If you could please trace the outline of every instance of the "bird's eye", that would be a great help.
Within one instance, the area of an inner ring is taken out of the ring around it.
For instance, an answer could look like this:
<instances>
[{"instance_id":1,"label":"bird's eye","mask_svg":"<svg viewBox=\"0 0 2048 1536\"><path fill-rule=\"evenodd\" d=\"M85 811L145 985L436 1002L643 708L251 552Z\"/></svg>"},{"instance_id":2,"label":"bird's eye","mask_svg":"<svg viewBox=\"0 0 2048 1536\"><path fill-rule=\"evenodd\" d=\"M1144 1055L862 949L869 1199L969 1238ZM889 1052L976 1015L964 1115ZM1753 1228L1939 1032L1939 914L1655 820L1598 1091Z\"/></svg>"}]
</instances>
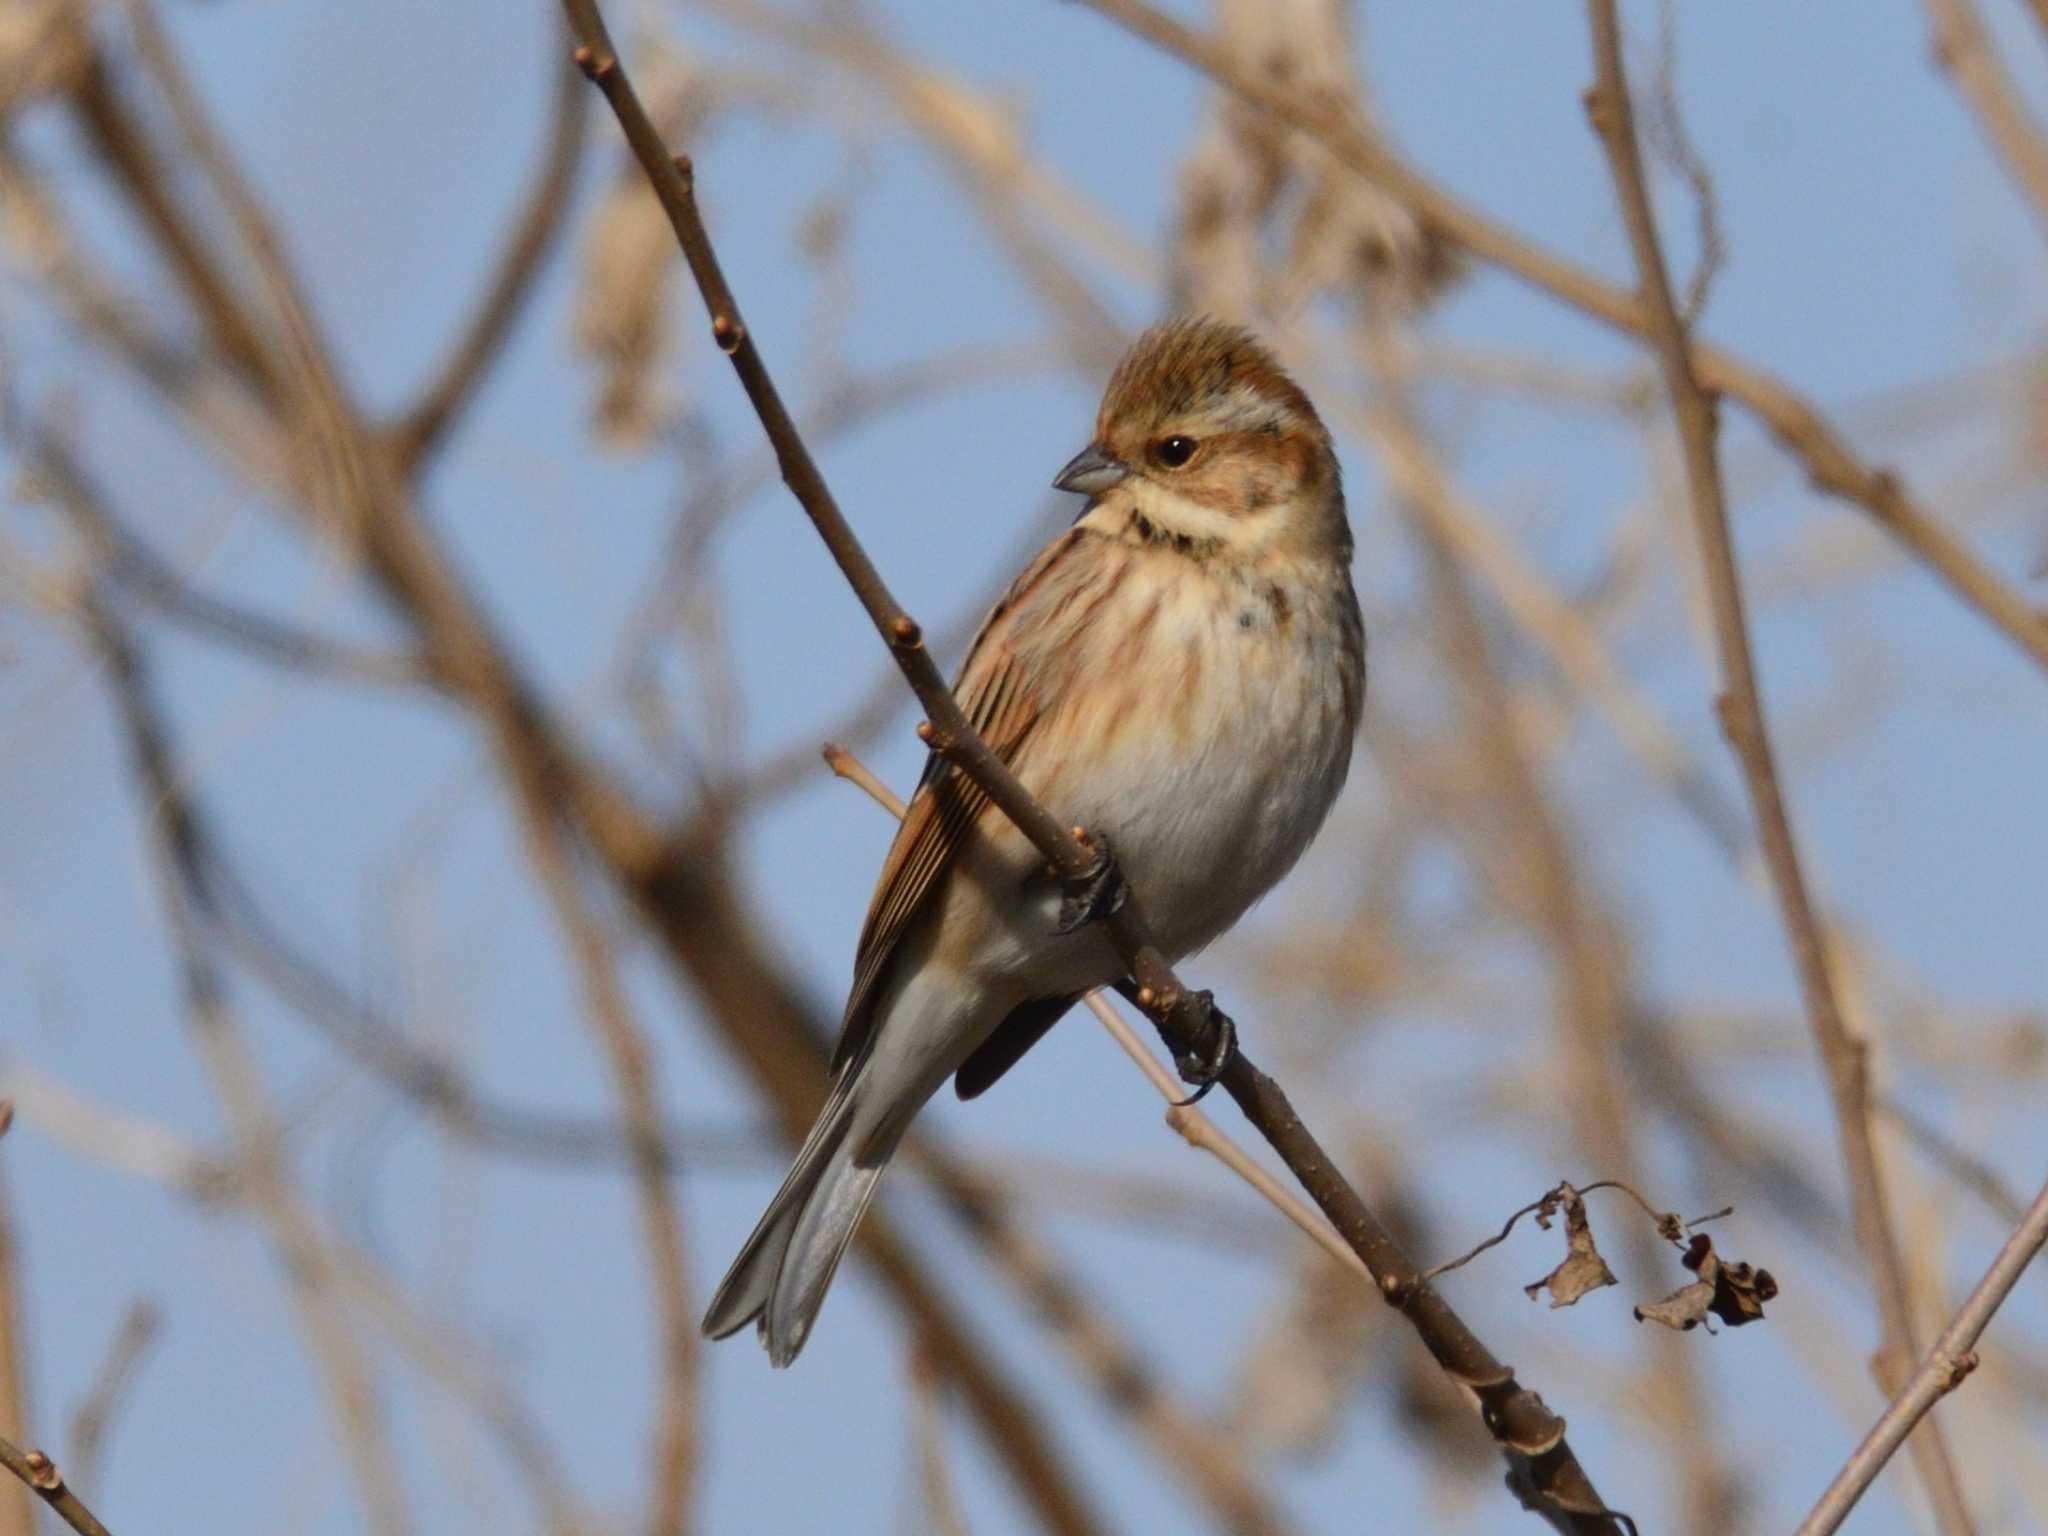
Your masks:
<instances>
[{"instance_id":1,"label":"bird's eye","mask_svg":"<svg viewBox=\"0 0 2048 1536\"><path fill-rule=\"evenodd\" d=\"M1185 466L1194 456L1199 446L1195 439L1181 435L1173 435L1162 440L1154 446L1154 456L1159 463L1168 468L1176 469Z\"/></svg>"}]
</instances>

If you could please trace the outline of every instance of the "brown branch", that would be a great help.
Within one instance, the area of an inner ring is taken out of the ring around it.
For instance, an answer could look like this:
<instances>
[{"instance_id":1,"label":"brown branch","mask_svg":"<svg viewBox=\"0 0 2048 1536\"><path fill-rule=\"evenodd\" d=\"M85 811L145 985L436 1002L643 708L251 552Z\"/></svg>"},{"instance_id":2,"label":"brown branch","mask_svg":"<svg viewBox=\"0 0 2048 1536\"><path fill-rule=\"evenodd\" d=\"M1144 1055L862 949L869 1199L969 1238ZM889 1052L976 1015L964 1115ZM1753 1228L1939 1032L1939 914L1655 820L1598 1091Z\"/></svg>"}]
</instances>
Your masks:
<instances>
[{"instance_id":1,"label":"brown branch","mask_svg":"<svg viewBox=\"0 0 2048 1536\"><path fill-rule=\"evenodd\" d=\"M2001 63L1999 53L1972 0L1924 0L1932 30L1935 57L1973 109L1986 136L2038 220L2048 224L2048 144L2030 115L2017 84Z\"/></svg>"},{"instance_id":2,"label":"brown branch","mask_svg":"<svg viewBox=\"0 0 2048 1536\"><path fill-rule=\"evenodd\" d=\"M572 808L582 831L660 940L679 975L692 983L773 1105L785 1133L800 1138L822 1101L823 1047L811 1017L734 914L743 908L715 844L662 836L614 782L585 763L530 687L410 506L406 489L348 398L268 218L204 113L144 0L129 0L139 38L195 156L227 205L280 323L287 386L279 391L284 427L295 450L292 487L317 521L346 543L419 632L425 655L486 727L517 795ZM898 1307L973 1410L989 1447L1045 1527L1064 1536L1090 1536L1101 1527L1030 1404L887 1221L870 1218L862 1247Z\"/></svg>"},{"instance_id":3,"label":"brown branch","mask_svg":"<svg viewBox=\"0 0 2048 1536\"><path fill-rule=\"evenodd\" d=\"M503 348L567 222L587 132L586 98L577 71L549 56L556 83L548 142L527 200L505 239L494 273L467 325L439 373L389 430L391 449L402 474L415 474L478 392Z\"/></svg>"},{"instance_id":4,"label":"brown branch","mask_svg":"<svg viewBox=\"0 0 2048 1536\"><path fill-rule=\"evenodd\" d=\"M1703 387L1665 267L1635 132L1615 0L1588 0L1597 81L1586 97L1587 111L1607 153L1641 288L1641 303L1681 437L1696 542L1706 583L1724 690L1716 701L1722 726L1740 763L1798 975L1816 1050L1826 1070L1859 1244L1875 1290L1884 1339L1879 1379L1893 1392L1907 1361L1919 1356L1904 1268L1872 1132L1866 1041L1850 1036L1837 997L1824 933L1811 900L1778 777L1761 698L1717 455L1717 406ZM1916 1448L1916 1462L1943 1531L1958 1536L1974 1529L1940 1425L1932 1423Z\"/></svg>"},{"instance_id":5,"label":"brown branch","mask_svg":"<svg viewBox=\"0 0 2048 1536\"><path fill-rule=\"evenodd\" d=\"M152 243L179 282L206 329L214 351L260 394L268 393L275 379L271 339L237 294L237 280L223 268L188 210L179 203L146 132L117 86L107 60L97 50L73 93L73 104L88 142L113 174Z\"/></svg>"},{"instance_id":6,"label":"brown branch","mask_svg":"<svg viewBox=\"0 0 2048 1536\"><path fill-rule=\"evenodd\" d=\"M416 1309L386 1272L327 1232L316 1212L288 1192L294 1220L310 1235L348 1300L378 1326L398 1352L414 1360L457 1399L467 1401L498 1438L507 1465L528 1487L544 1530L552 1536L586 1536L592 1526L572 1498L567 1470L526 1408L486 1363L488 1350L448 1320ZM24 1093L24 1111L37 1127L80 1157L171 1191L208 1215L216 1214L224 1202L240 1206L258 1220L247 1178L232 1156L208 1152L161 1123L83 1099L50 1080L17 1067L8 1074L9 1084ZM83 1441L73 1451L79 1466L86 1465Z\"/></svg>"},{"instance_id":7,"label":"brown branch","mask_svg":"<svg viewBox=\"0 0 2048 1536\"><path fill-rule=\"evenodd\" d=\"M1940 1399L1957 1388L1977 1366L1975 1344L2026 1268L2048 1243L2048 1183L2044 1185L2027 1214L2007 1240L1981 1280L1812 1511L1799 1526L1794 1536L1831 1536L1895 1452Z\"/></svg>"},{"instance_id":8,"label":"brown branch","mask_svg":"<svg viewBox=\"0 0 2048 1536\"><path fill-rule=\"evenodd\" d=\"M137 1300L128 1307L93 1379L89 1390L69 1418L70 1460L86 1483L97 1483L102 1451L115 1410L133 1382L143 1357L159 1332L160 1313L149 1301Z\"/></svg>"},{"instance_id":9,"label":"brown branch","mask_svg":"<svg viewBox=\"0 0 2048 1536\"><path fill-rule=\"evenodd\" d=\"M0 1097L0 1434L25 1435L27 1430L26 1331L21 1308L20 1259L8 1185L4 1139L13 1117L14 1105ZM33 1507L26 1492L11 1488L0 1499L0 1532L6 1536L34 1536Z\"/></svg>"},{"instance_id":10,"label":"brown branch","mask_svg":"<svg viewBox=\"0 0 2048 1536\"><path fill-rule=\"evenodd\" d=\"M1612 327L1648 339L1655 325L1641 298L1533 244L1469 206L1408 165L1366 126L1319 103L1310 95L1275 85L1244 68L1225 47L1141 0L1081 0L1086 4L1323 145L1341 163L1400 201L1427 227L1471 253ZM1775 378L1720 350L1697 346L1692 355L1702 385L1741 402L1806 469L1816 488L1854 503L1936 572L1957 597L2013 640L2042 668L2048 671L2048 618L1915 501L1893 473L1862 462L1815 407Z\"/></svg>"},{"instance_id":11,"label":"brown branch","mask_svg":"<svg viewBox=\"0 0 2048 1536\"><path fill-rule=\"evenodd\" d=\"M39 1450L24 1451L11 1440L0 1436L0 1463L80 1536L111 1536L107 1529L92 1512L69 1488L55 1464Z\"/></svg>"},{"instance_id":12,"label":"brown branch","mask_svg":"<svg viewBox=\"0 0 2048 1536\"><path fill-rule=\"evenodd\" d=\"M698 1335L684 1257L679 1216L665 1176L667 1159L661 1131L659 1093L646 1043L628 1005L613 949L579 892L571 845L551 806L522 801L528 847L557 922L569 942L590 1019L609 1064L633 1154L632 1172L660 1344L661 1367L656 1371L651 1495L647 1526L650 1536L681 1536L698 1454Z\"/></svg>"},{"instance_id":13,"label":"brown branch","mask_svg":"<svg viewBox=\"0 0 2048 1536\"><path fill-rule=\"evenodd\" d=\"M1489 776L1488 798L1497 801L1514 830L1514 856L1496 857L1481 820L1466 820L1459 831L1481 833L1477 854L1511 919L1526 923L1551 956L1554 1047L1576 1105L1575 1129L1593 1166L1621 1184L1644 1181L1641 1140L1618 1053L1626 1009L1627 959L1610 917L1580 874L1566 828L1544 781L1539 744L1516 704L1467 576L1466 560L1482 573L1489 569L1450 536L1460 521L1449 477L1425 435L1388 315L1364 316L1365 347L1378 397L1372 412L1375 439L1396 450L1398 501L1422 536L1441 652L1467 700L1474 764ZM1655 1407L1682 1481L1686 1529L1700 1534L1725 1529L1734 1480L1711 1452L1706 1419L1709 1404L1684 1341L1667 1333L1642 1357L1643 1397ZM1671 759L1650 758L1676 792L1730 857L1741 845L1740 823L1707 776L1686 761L1673 743ZM1631 1254L1645 1271L1654 1271L1661 1257L1648 1231L1630 1229ZM1559 600L1557 612L1591 633L1574 606ZM1476 528L1490 528L1485 520L1464 519ZM1499 589L1512 606L1513 589Z\"/></svg>"},{"instance_id":14,"label":"brown branch","mask_svg":"<svg viewBox=\"0 0 2048 1536\"><path fill-rule=\"evenodd\" d=\"M202 593L113 514L108 501L56 431L35 429L26 445L48 490L59 500L98 558L105 575L150 603L173 622L270 662L302 673L379 686L420 687L435 685L434 673L418 657L356 646Z\"/></svg>"},{"instance_id":15,"label":"brown branch","mask_svg":"<svg viewBox=\"0 0 2048 1536\"><path fill-rule=\"evenodd\" d=\"M193 898L205 889L191 874L192 841L169 737L143 657L96 588L88 586L81 598L82 627L105 668L126 740L130 768L161 875L163 900L175 948L182 1000L194 1046L232 1131L241 1176L269 1237L311 1355L325 1376L335 1425L370 1527L382 1536L399 1536L410 1528L387 1419L376 1391L371 1363L354 1336L326 1250L291 1196L281 1148L282 1128L266 1102L223 976L206 942Z\"/></svg>"},{"instance_id":16,"label":"brown branch","mask_svg":"<svg viewBox=\"0 0 2048 1536\"><path fill-rule=\"evenodd\" d=\"M928 714L927 742L973 779L1062 874L1084 875L1095 862L1088 845L1035 800L974 733L921 641L919 626L897 604L840 511L804 445L739 312L695 203L687 157L671 158L620 64L594 0L564 0L580 44L578 61L604 94L669 217L710 315L713 339L729 359L777 454L785 481L845 575ZM1442 1366L1480 1401L1486 1424L1511 1463L1510 1481L1520 1496L1562 1530L1614 1532L1623 1520L1607 1510L1564 1439L1564 1423L1502 1365L1419 1275L1386 1226L1368 1209L1300 1119L1279 1086L1239 1052L1231 1054L1220 1081L1376 1277L1384 1295L1408 1318ZM1229 1027L1205 995L1186 990L1152 942L1134 899L1107 920L1105 929L1138 986L1138 999L1177 1059L1210 1060Z\"/></svg>"}]
</instances>

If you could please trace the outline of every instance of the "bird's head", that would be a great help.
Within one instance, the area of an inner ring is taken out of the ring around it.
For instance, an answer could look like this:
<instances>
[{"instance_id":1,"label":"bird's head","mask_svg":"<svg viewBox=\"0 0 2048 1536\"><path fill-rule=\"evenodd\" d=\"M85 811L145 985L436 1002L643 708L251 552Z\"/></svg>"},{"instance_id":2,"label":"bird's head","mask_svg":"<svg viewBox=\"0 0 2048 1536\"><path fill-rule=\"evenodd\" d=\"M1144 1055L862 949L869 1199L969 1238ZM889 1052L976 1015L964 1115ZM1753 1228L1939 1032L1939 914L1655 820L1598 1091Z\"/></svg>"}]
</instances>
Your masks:
<instances>
[{"instance_id":1,"label":"bird's head","mask_svg":"<svg viewBox=\"0 0 2048 1536\"><path fill-rule=\"evenodd\" d=\"M1145 332L1121 359L1108 382L1092 442L1054 478L1055 487L1091 496L1091 515L1128 518L1134 511L1149 525L1207 548L1240 552L1285 548L1350 550L1338 469L1329 436L1310 401L1264 347L1241 328L1199 318L1170 321Z\"/></svg>"}]
</instances>

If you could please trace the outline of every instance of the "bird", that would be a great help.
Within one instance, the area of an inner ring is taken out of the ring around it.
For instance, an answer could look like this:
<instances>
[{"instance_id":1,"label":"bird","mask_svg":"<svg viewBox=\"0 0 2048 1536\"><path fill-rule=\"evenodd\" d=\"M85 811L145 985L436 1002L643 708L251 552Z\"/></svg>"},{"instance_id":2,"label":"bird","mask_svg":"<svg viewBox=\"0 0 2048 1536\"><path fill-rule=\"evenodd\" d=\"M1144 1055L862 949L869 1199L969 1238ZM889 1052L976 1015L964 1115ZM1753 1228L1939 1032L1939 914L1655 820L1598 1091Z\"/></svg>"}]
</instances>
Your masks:
<instances>
[{"instance_id":1,"label":"bird","mask_svg":"<svg viewBox=\"0 0 2048 1536\"><path fill-rule=\"evenodd\" d=\"M1105 850L1169 963L1197 952L1225 931L1294 866L1321 827L1347 776L1366 686L1365 632L1351 577L1353 543L1332 439L1307 396L1250 332L1213 319L1185 316L1148 329L1112 369L1089 444L1060 469L1052 485L1087 498L1077 518L1018 575L981 624L953 687L973 728L1043 805ZM972 781L935 750L884 862L860 937L827 1099L784 1181L708 1305L702 1331L721 1339L754 1322L773 1366L789 1366L809 1337L832 1278L914 1114L951 1078L963 1100L985 1093L1088 991L1123 980L1124 964L1075 891Z\"/></svg>"}]
</instances>

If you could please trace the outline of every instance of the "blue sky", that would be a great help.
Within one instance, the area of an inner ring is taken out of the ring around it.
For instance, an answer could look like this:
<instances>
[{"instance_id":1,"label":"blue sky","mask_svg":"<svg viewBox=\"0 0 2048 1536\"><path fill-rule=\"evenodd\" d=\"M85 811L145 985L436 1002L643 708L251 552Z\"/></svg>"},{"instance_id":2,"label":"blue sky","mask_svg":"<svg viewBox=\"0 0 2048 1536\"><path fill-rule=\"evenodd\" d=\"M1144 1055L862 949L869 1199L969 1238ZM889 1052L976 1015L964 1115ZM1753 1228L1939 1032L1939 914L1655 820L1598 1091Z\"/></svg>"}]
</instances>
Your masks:
<instances>
[{"instance_id":1,"label":"blue sky","mask_svg":"<svg viewBox=\"0 0 2048 1536\"><path fill-rule=\"evenodd\" d=\"M1972 1061L1972 1019L2040 1012L2047 992L2048 691L2014 651L1922 575L1885 565L1874 579L1767 606L1756 635L1774 715L1809 720L1848 697L1853 731L1787 745L1791 801L1819 892L1909 984L1883 994L1887 1082L2030 1192L2048 1165L2037 1074L2010 1081ZM2039 233L1935 69L1917 5L1728 1L1679 14L1678 97L1714 181L1731 252L1704 319L1705 333L1838 410L2036 347L2043 313ZM479 1084L517 1103L605 1112L608 1082L477 735L428 700L298 682L168 631L154 648L201 795L279 922L413 1030L464 1047ZM539 150L557 17L547 4L362 2L348 8L173 4L170 17L211 107L270 202L354 385L374 407L402 405L451 335ZM0 1155L21 1235L38 1425L52 1441L128 1304L147 1295L166 1324L117 1426L97 1506L115 1530L362 1529L273 1264L239 1215L190 1207L57 1141L29 1115ZM478 1162L390 1100L258 989L236 995L318 1208L504 1363L600 1512L639 1497L653 1363L634 1217L621 1180ZM0 1057L213 1146L223 1126L179 1022L164 932L105 697L78 649L33 611L0 606ZM1047 335L1047 322L933 156L843 76L820 88L825 114L725 121L698 155L703 200L753 331L799 401L829 319L861 368ZM572 248L552 260L501 369L426 487L431 518L528 668L658 808L686 803L688 770L633 751L597 683L684 494L670 457L598 455L584 431L592 377L568 345L578 270ZM1416 162L1499 219L1611 276L1628 270L1607 173L1578 105L1591 63L1577 7L1447 3L1366 8L1369 71L1385 124ZM897 593L936 632L974 607L1053 505L1046 480L1088 434L1097 382L1056 368L928 401L819 447L824 469ZM704 1531L917 1530L901 1330L856 1267L796 1370L776 1375L745 1341L706 1355ZM1541 992L1516 1016L1458 1029L1416 1010L1377 1019L1300 1098L1317 1121L1405 1147L1447 1246L1581 1167L1569 1105L1545 1094ZM1156 251L1204 95L1189 75L1077 5L896 3L873 9L903 46L1017 105L1042 160ZM114 385L11 278L0 333L25 398L66 402L117 506L208 583L337 633L397 638L336 552L309 547ZM1790 1524L1877 1407L1858 1363L1876 1335L1854 1266L1745 1207L1723 1240L1775 1269L1786 1292L1766 1326L1686 1340L1766 1529ZM1632 793L1612 738L1583 725L1554 768L1577 848L1632 932L1642 993L1796 1019L1796 992L1777 923L1678 816ZM724 750L746 760L816 741L881 665L857 608L794 508L774 491L748 501L713 551L741 713ZM1050 1213L1039 1223L1144 1354L1208 1406L1281 1294L1290 1234L1243 1253ZM1635 1403L1579 1369L1651 1347L1620 1301L1540 1312L1514 1291L1555 1260L1528 1232L1446 1287L1481 1332L1559 1407L1608 1498L1665 1530L1673 1496ZM1583 570L1646 483L1635 437L1581 412L1437 401L1462 486L1563 578ZM1238 1191L1161 1130L1146 1086L1078 1019L988 1100L927 1117L962 1153L1143 1170L1230 1202ZM823 771L746 830L744 889L822 1011L835 1011L887 821ZM1046 1413L1118 1530L1178 1529L1194 1511L1069 1373L908 1178L889 1197ZM1379 1382L1366 1381L1328 1458L1269 1472L1300 1529L1529 1529L1486 1467L1454 1506L1435 1502ZM1259 1057L1288 1063L1287 1002L1261 988L1262 943L1356 887L1366 805L1350 804L1295 879L1197 970L1230 999ZM501 1466L438 1394L385 1375L419 1527L530 1518ZM1745 564L1762 572L1818 540L1881 551L1854 511L1816 498L1739 416L1726 431ZM648 953L629 948L629 981L676 1116L712 1130L754 1123L746 1090ZM1433 319L1436 336L1614 370L1633 357L1622 342L1508 279L1477 272ZM1714 1067L1716 1089L1771 1119L1840 1204L1820 1077L1797 1034ZM779 1153L679 1182L693 1282L707 1293L781 1173ZM1962 433L1860 437L1944 512L2011 446L2017 399ZM1735 794L1698 653L1670 634L1628 648L1629 671ZM1402 613L1412 561L1362 444L1344 444L1367 618ZM1917 1168L1907 1215L1949 1285L1973 1279L2001 1234ZM675 380L735 453L754 443L743 400L687 313ZM1984 557L2020 582L2045 538L2036 478L1968 528ZM946 1439L975 1536L1028 1528L981 1448L954 1422ZM1964 1452L1988 1531L2040 1523L2047 1466L2001 1480ZM796 226L826 200L845 206L847 288L832 289L792 249ZM1954 1010L1964 1066L1937 1077L1913 1057L1907 991ZM733 68L780 68L788 58L696 13L648 9ZM1648 1151L1672 1204L1720 1205L1683 1138L1656 1127ZM118 270L154 282L130 230L103 200L79 212ZM1999 33L2040 106L2048 49L2013 7ZM80 185L81 148L47 113L24 125L31 149ZM1504 1059L1526 1063L1530 1103L1473 1102L1472 1083ZM919 761L907 708L869 760L902 787ZM1103 297L1131 328L1159 312L1155 288L1098 274ZM2044 1338L2048 1293L2028 1285L1993 1336ZM1917 1530L1894 1476L1853 1528ZM612 172L613 125L597 119L582 205ZM1673 253L1690 264L1689 204L1666 187ZM21 513L13 537L49 549L51 521ZM1645 66L1658 11L1628 13Z\"/></svg>"}]
</instances>

